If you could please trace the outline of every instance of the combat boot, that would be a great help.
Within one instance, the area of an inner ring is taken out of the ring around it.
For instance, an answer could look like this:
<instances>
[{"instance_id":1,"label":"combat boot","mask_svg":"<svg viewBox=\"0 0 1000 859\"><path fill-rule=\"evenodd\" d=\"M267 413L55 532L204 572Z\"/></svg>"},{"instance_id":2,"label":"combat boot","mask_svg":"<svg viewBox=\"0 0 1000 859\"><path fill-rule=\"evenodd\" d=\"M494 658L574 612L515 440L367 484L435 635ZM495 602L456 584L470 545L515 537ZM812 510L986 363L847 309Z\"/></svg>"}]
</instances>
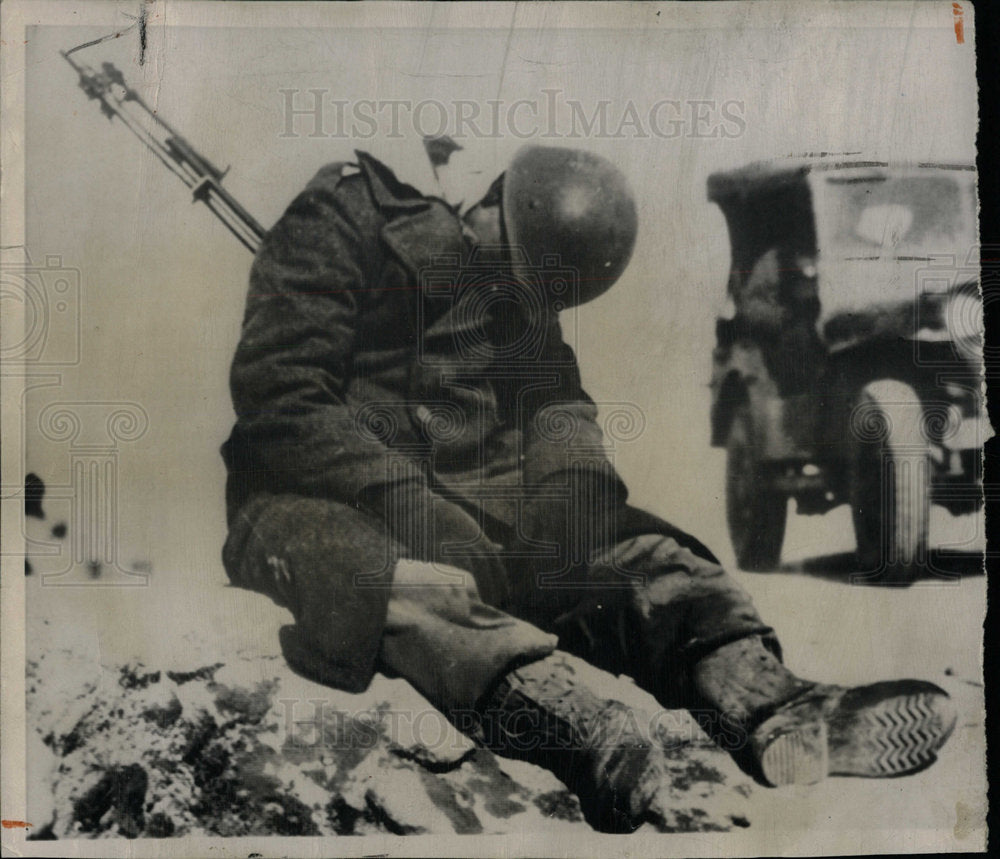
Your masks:
<instances>
[{"instance_id":1,"label":"combat boot","mask_svg":"<svg viewBox=\"0 0 1000 859\"><path fill-rule=\"evenodd\" d=\"M829 776L888 777L914 773L930 765L954 728L957 714L947 693L933 683L917 680L898 680L851 688L818 684L795 677L757 635L722 646L697 663L692 674L701 699L714 707L737 740L730 748L736 758L748 764L768 785L813 784Z\"/></svg>"},{"instance_id":2,"label":"combat boot","mask_svg":"<svg viewBox=\"0 0 1000 859\"><path fill-rule=\"evenodd\" d=\"M892 777L915 773L931 765L954 728L957 716L954 706L944 690L929 682L909 679L884 682L853 688L818 685L778 709L752 732L751 746L764 778L769 785L814 784L827 776Z\"/></svg>"},{"instance_id":3,"label":"combat boot","mask_svg":"<svg viewBox=\"0 0 1000 859\"><path fill-rule=\"evenodd\" d=\"M608 832L630 832L647 819L647 811L667 775L662 765L662 748L651 735L651 719L642 711L598 696L578 680L572 667L573 658L558 651L543 659L526 665L507 674L477 709L481 719L478 738L499 754L528 761L552 770L578 797L585 817L595 829Z\"/></svg>"}]
</instances>

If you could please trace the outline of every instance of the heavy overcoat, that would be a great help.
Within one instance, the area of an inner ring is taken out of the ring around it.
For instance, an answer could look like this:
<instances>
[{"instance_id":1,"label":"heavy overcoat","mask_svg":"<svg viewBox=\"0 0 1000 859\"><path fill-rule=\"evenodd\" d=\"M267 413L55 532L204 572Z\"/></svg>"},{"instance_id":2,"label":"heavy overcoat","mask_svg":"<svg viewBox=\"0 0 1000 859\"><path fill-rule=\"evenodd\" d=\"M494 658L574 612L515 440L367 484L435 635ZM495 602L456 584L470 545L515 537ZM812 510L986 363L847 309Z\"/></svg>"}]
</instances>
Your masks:
<instances>
[{"instance_id":1,"label":"heavy overcoat","mask_svg":"<svg viewBox=\"0 0 1000 859\"><path fill-rule=\"evenodd\" d=\"M674 536L711 559L704 547L656 517L627 506L625 487L607 459L595 404L583 390L575 355L563 339L556 306L479 256L475 241L451 206L400 182L385 165L359 151L356 164L336 163L321 169L266 235L253 263L241 339L231 368L231 388L237 422L222 451L228 471L227 506L231 531L263 497L306 496L359 507L374 487L414 481L430 496L449 499L475 516L493 540L505 544L563 540L568 510L584 522L614 523L600 542L653 532ZM384 586L366 597L370 610L344 619L343 648L364 651L342 654L357 687L370 677L388 596ZM348 589L356 588L357 558L327 558L328 574ZM577 494L560 507L558 495ZM583 524L577 530L596 531L601 527Z\"/></svg>"}]
</instances>

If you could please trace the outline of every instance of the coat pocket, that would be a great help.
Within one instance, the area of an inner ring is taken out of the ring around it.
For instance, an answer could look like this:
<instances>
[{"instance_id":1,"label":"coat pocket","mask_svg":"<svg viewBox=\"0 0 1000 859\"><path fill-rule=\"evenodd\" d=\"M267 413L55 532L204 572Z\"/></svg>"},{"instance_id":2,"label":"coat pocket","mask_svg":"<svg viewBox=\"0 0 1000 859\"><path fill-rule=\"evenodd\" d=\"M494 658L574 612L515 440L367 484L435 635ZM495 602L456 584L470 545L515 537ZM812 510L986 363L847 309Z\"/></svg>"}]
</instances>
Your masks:
<instances>
[{"instance_id":1,"label":"coat pocket","mask_svg":"<svg viewBox=\"0 0 1000 859\"><path fill-rule=\"evenodd\" d=\"M411 420L416 432L432 446L436 465L447 470L485 464L489 440L501 425L497 396L489 380L470 376L467 369L456 363L451 369L440 365L416 367L413 375L408 406Z\"/></svg>"}]
</instances>

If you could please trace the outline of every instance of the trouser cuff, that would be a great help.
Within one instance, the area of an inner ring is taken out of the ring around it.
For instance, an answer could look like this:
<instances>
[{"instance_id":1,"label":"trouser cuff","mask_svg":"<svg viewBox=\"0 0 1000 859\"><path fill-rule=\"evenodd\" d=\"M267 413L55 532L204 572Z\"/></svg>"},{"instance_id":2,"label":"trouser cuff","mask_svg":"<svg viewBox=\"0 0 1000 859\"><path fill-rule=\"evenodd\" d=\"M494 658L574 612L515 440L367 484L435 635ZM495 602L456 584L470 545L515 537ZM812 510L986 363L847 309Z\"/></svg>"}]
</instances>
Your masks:
<instances>
[{"instance_id":1,"label":"trouser cuff","mask_svg":"<svg viewBox=\"0 0 1000 859\"><path fill-rule=\"evenodd\" d=\"M761 624L727 631L710 636L703 636L690 639L679 648L679 657L689 665L693 665L720 648L735 641L750 637L759 636L762 640L764 645L778 660L782 662L782 651L775 632L772 627Z\"/></svg>"}]
</instances>

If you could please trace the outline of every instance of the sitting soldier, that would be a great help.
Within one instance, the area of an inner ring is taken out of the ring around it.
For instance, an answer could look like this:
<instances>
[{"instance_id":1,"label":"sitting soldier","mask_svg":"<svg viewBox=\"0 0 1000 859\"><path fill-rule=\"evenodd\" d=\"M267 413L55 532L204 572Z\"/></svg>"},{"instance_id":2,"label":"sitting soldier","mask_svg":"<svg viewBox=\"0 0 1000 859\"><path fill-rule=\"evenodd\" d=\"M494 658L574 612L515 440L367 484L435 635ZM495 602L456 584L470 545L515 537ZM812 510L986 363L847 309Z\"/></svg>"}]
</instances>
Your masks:
<instances>
[{"instance_id":1,"label":"sitting soldier","mask_svg":"<svg viewBox=\"0 0 1000 859\"><path fill-rule=\"evenodd\" d=\"M243 328L230 379L238 421L223 451L228 470L226 568L234 584L264 592L292 611L297 623L282 630L283 651L293 666L332 686L362 691L376 670L404 678L465 728L473 712L478 733L497 751L548 765L578 793L589 821L606 830L629 830L651 816L662 751L623 706L576 682L564 650L606 671L628 675L666 706L716 712L718 732L759 779L770 785L815 782L829 775L896 776L928 766L952 730L956 717L946 692L925 681L902 680L849 689L800 680L783 665L775 632L760 619L750 599L702 544L655 516L627 504L627 490L604 453L595 404L583 390L575 357L562 338L557 312L605 292L627 267L636 235L637 209L622 173L601 157L567 148L525 147L479 202L464 213L399 181L385 165L359 151L356 164L330 164L316 175L265 238L253 266Z\"/></svg>"}]
</instances>

